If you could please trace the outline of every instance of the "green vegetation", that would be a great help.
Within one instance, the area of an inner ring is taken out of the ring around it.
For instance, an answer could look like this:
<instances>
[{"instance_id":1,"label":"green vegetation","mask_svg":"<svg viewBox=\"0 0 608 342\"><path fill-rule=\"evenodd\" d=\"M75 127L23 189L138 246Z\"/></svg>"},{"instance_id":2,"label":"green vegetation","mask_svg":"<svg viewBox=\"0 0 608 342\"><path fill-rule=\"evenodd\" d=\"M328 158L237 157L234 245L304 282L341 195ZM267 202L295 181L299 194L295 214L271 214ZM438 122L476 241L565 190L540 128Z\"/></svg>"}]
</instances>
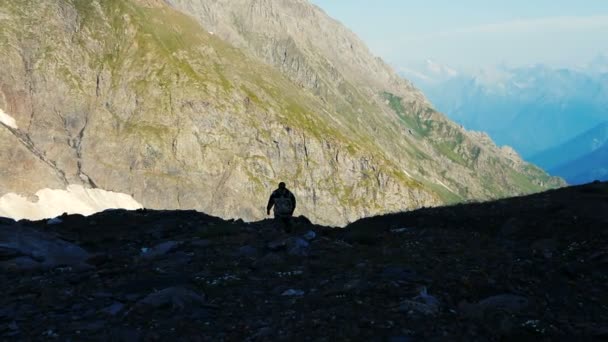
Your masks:
<instances>
[{"instance_id":1,"label":"green vegetation","mask_svg":"<svg viewBox=\"0 0 608 342\"><path fill-rule=\"evenodd\" d=\"M418 134L422 136L426 136L429 130L427 126L421 121L419 117L414 114L407 111L402 102L402 98L386 91L381 94L384 99L388 101L389 106L399 117L405 125L409 128L414 130Z\"/></svg>"}]
</instances>

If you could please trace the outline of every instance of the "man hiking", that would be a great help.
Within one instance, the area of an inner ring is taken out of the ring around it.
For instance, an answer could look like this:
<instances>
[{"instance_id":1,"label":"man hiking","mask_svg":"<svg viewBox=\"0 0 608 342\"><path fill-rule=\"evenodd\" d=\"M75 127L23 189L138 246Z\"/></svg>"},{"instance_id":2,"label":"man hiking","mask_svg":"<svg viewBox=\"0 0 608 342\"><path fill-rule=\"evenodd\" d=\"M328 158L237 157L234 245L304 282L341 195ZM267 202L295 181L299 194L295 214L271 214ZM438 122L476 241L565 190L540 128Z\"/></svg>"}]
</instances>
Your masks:
<instances>
[{"instance_id":1,"label":"man hiking","mask_svg":"<svg viewBox=\"0 0 608 342\"><path fill-rule=\"evenodd\" d=\"M290 221L296 207L296 199L292 192L287 189L285 182L280 182L278 187L270 196L267 207L267 215L270 215L270 211L274 206L274 215L276 224L281 226L288 234L291 229Z\"/></svg>"}]
</instances>

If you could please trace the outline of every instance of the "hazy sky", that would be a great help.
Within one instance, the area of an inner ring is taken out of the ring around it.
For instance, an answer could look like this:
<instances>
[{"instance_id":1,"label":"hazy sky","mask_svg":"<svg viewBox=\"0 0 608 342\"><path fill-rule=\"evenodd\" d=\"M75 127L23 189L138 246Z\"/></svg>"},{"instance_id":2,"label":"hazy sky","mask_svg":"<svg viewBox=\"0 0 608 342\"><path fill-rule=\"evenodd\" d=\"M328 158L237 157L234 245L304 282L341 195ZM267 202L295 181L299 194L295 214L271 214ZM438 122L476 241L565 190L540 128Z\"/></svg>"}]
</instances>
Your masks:
<instances>
[{"instance_id":1,"label":"hazy sky","mask_svg":"<svg viewBox=\"0 0 608 342\"><path fill-rule=\"evenodd\" d=\"M516 65L543 63L558 66L573 66L585 64L600 53L608 53L608 0L372 0L311 0L333 17L342 22L361 37L375 54L397 67L429 59L453 66L471 68L495 65L501 63Z\"/></svg>"}]
</instances>

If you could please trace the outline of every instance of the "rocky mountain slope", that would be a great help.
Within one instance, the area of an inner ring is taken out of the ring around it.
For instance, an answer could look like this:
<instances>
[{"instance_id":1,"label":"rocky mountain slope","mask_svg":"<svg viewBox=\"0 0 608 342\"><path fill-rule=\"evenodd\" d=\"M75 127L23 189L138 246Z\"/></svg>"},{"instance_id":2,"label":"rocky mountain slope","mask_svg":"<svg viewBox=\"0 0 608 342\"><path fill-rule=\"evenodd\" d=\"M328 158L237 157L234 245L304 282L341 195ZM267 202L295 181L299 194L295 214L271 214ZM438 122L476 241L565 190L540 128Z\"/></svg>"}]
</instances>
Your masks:
<instances>
[{"instance_id":1,"label":"rocky mountain slope","mask_svg":"<svg viewBox=\"0 0 608 342\"><path fill-rule=\"evenodd\" d=\"M29 222L0 219L0 329L2 340L63 340L138 341L177 339L187 341L345 340L394 341L502 341L506 340L545 341L565 340L593 341L608 337L608 199L608 183L600 183L500 201L421 210L360 220L341 230L312 225L304 216L296 219L296 232L288 236L275 230L269 221L250 223L223 220L192 211L160 212L147 210L106 212L87 217L73 215L47 221Z\"/></svg>"},{"instance_id":2,"label":"rocky mountain slope","mask_svg":"<svg viewBox=\"0 0 608 342\"><path fill-rule=\"evenodd\" d=\"M300 199L298 211L321 223L342 224L366 215L471 199L482 199L532 192L564 184L531 165L525 163L511 150L498 148L485 136L465 131L431 108L421 93L395 75L382 61L372 56L360 40L313 5L301 0L261 1L207 1L113 0L103 1L63 0L54 2L21 0L0 3L0 108L6 116L0 127L0 196L13 192L35 202L39 189L65 189L71 184L126 194L147 208L195 208L223 217L262 218L266 197L279 180L285 180Z\"/></svg>"}]
</instances>

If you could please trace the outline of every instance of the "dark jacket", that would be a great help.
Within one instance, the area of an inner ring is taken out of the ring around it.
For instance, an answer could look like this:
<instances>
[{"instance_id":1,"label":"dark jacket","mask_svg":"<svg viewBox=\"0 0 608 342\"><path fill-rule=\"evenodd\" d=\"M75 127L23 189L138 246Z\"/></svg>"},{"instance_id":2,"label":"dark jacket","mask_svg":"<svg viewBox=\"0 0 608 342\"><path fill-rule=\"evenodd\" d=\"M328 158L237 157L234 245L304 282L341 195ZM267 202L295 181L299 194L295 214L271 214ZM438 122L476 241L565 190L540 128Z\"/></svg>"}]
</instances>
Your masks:
<instances>
[{"instance_id":1,"label":"dark jacket","mask_svg":"<svg viewBox=\"0 0 608 342\"><path fill-rule=\"evenodd\" d=\"M296 206L296 199L292 192L287 189L281 190L283 189L276 189L271 195L268 202L267 206L267 210L268 212L271 210L275 203L275 199L279 197L286 197L290 198L292 205L292 210L290 214L291 216L295 210Z\"/></svg>"}]
</instances>

